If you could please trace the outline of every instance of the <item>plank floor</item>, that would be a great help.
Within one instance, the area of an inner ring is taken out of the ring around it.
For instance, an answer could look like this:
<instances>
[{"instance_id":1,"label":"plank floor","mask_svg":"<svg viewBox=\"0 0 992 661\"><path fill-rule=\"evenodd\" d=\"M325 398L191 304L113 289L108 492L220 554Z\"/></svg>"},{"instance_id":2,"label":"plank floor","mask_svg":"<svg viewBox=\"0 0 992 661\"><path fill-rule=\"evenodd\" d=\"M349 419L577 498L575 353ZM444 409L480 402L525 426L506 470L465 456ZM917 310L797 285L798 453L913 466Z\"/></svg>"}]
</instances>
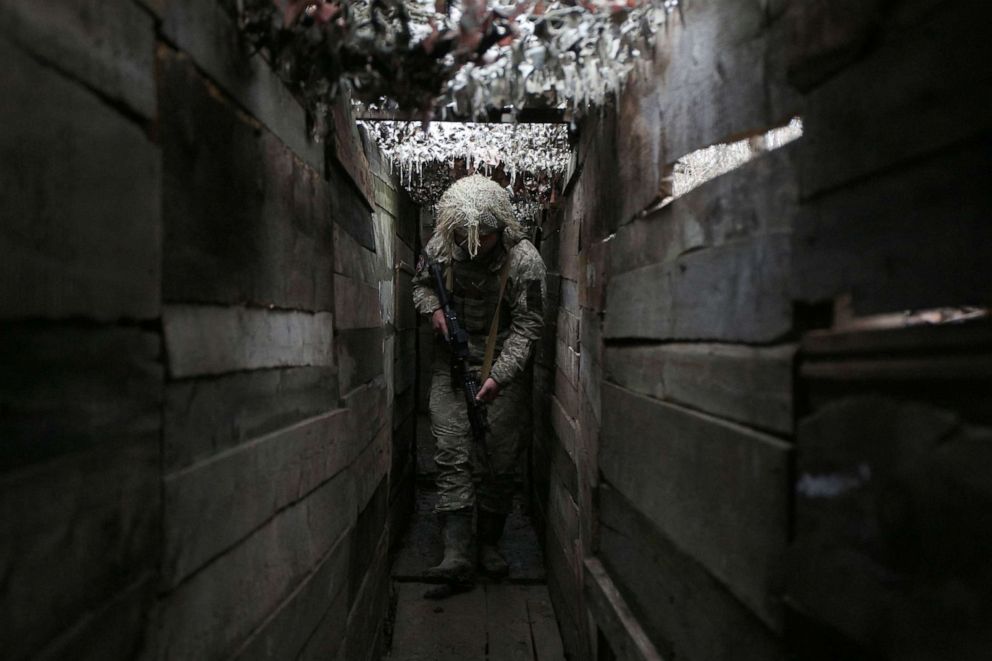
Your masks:
<instances>
[{"instance_id":1,"label":"plank floor","mask_svg":"<svg viewBox=\"0 0 992 661\"><path fill-rule=\"evenodd\" d=\"M439 527L433 509L436 498L432 488L418 484L417 508L393 564L392 575L397 599L391 649L385 658L394 661L563 661L564 655L557 623L546 585L540 545L521 501L509 519L500 547L510 566L509 579L498 583L482 578L474 590L439 600L424 599L423 594L433 587L424 570L440 561L442 550ZM430 465L424 460L421 469L427 469Z\"/></svg>"}]
</instances>

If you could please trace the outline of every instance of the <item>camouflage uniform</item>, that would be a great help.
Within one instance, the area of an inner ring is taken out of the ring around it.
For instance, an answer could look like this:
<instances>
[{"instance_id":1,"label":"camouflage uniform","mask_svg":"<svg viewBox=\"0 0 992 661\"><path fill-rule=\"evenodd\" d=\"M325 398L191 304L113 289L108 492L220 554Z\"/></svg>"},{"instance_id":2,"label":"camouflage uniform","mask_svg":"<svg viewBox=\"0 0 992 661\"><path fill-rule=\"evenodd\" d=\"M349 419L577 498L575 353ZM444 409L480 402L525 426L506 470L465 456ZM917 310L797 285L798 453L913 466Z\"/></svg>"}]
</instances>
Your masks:
<instances>
[{"instance_id":1,"label":"camouflage uniform","mask_svg":"<svg viewBox=\"0 0 992 661\"><path fill-rule=\"evenodd\" d=\"M420 313L429 316L440 307L427 261L439 262L446 273L453 266L452 287L454 310L470 335L471 367L478 373L482 366L486 341L496 308L502 267L510 259L508 278L501 307L495 357L490 376L501 386L498 397L487 406L490 429L486 439L489 458L495 477L490 478L476 454L477 446L472 437L462 391L452 383L450 350L442 337L436 337L430 396L431 428L437 442L435 461L439 470L437 512L449 512L477 505L492 512L509 513L512 507L513 477L529 426L531 398L529 360L542 328L546 270L540 255L529 241L511 232L504 232L499 245L491 253L470 259L468 253L456 246L448 253L437 234L428 242L413 281L413 299ZM473 467L479 485L473 484Z\"/></svg>"}]
</instances>

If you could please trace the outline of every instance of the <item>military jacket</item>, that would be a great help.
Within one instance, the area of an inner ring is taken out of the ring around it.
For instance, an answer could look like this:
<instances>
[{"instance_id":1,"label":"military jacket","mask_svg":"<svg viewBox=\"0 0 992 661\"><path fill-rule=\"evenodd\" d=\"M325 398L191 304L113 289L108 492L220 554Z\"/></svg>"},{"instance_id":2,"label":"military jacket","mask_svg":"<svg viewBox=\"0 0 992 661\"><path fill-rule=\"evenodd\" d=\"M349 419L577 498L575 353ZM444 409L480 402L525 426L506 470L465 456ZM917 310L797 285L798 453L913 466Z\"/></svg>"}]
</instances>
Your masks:
<instances>
[{"instance_id":1,"label":"military jacket","mask_svg":"<svg viewBox=\"0 0 992 661\"><path fill-rule=\"evenodd\" d=\"M438 261L446 272L452 270L452 299L456 314L468 333L472 364L482 365L486 343L499 296L501 271L508 258L510 262L507 282L500 311L500 319L496 355L490 375L501 385L509 383L523 371L532 353L534 343L539 339L543 324L543 309L546 291L546 268L536 248L525 238L510 246L506 240L490 254L471 260L465 252L456 246L451 265L438 237L434 236L427 244L413 279L413 302L420 313L429 316L440 307L428 263Z\"/></svg>"}]
</instances>

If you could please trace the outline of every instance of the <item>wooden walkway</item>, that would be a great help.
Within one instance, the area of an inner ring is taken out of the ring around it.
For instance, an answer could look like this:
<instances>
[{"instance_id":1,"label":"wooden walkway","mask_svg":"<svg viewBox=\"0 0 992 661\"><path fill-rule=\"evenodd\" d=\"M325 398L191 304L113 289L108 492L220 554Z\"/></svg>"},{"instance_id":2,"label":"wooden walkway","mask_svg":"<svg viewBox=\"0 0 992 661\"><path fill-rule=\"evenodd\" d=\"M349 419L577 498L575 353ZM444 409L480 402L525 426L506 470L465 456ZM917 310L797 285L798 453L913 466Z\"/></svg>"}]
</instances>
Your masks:
<instances>
[{"instance_id":1,"label":"wooden walkway","mask_svg":"<svg viewBox=\"0 0 992 661\"><path fill-rule=\"evenodd\" d=\"M510 566L510 577L499 584L482 578L474 590L441 600L424 599L423 594L433 586L423 571L440 561L442 553L439 527L433 514L434 494L425 488L418 492L417 509L393 566L393 576L397 597L391 649L386 658L392 661L563 661L562 643L546 585L540 549L532 527L521 506L509 519L501 546Z\"/></svg>"}]
</instances>

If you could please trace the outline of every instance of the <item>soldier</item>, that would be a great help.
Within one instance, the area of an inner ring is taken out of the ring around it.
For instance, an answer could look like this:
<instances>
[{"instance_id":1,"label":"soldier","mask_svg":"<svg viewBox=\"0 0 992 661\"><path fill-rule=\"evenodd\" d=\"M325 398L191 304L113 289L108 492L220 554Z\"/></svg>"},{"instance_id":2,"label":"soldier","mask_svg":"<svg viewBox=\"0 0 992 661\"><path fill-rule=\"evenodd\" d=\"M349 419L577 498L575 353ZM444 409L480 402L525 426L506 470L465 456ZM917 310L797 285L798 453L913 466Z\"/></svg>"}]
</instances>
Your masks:
<instances>
[{"instance_id":1,"label":"soldier","mask_svg":"<svg viewBox=\"0 0 992 661\"><path fill-rule=\"evenodd\" d=\"M430 397L431 430L437 441L436 453L438 501L435 510L441 517L445 550L442 562L428 572L452 585L471 586L474 571L471 559L473 508L477 513L479 564L485 573L498 577L506 575L509 569L497 546L512 505L514 471L524 445L531 405L529 358L542 330L546 271L539 252L524 236L514 216L508 192L492 180L476 174L456 181L442 196L437 206L437 229L426 246L413 281L413 299L419 312L429 317L438 337L432 369ZM470 338L470 368L477 371L481 386L477 399L488 403L487 457L492 473L481 470L480 450L472 437L463 391L452 379L450 353L440 336L448 336L445 319L433 287L428 262L441 263L456 311ZM495 328L495 349L486 365L486 343Z\"/></svg>"}]
</instances>

